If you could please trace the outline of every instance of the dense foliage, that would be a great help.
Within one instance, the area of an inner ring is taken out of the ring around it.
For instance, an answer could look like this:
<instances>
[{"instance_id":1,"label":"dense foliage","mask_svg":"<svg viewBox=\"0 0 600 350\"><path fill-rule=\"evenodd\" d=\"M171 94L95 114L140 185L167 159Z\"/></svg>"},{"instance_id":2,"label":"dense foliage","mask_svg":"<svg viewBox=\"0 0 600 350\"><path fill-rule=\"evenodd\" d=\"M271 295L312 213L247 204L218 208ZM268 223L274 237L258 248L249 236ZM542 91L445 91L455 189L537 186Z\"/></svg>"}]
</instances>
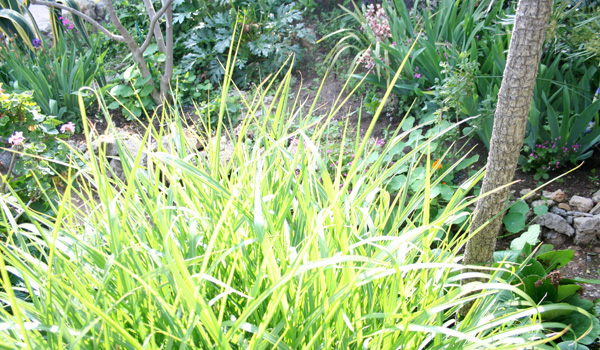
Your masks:
<instances>
[{"instance_id":1,"label":"dense foliage","mask_svg":"<svg viewBox=\"0 0 600 350\"><path fill-rule=\"evenodd\" d=\"M474 201L464 198L481 173L454 193L450 205L434 219L429 213L430 193L442 179L428 170L424 182L409 195L406 185L394 196L384 188L385 176L403 166L415 169L418 157L429 157L429 141L423 142L387 169L385 159L406 133L391 139L367 170L358 159L375 155L367 146L377 115L356 150L353 164L344 178L341 165L330 175L315 141L324 138L323 129L311 138L306 135L311 120L300 120L301 129L289 130L285 118L298 112L287 106L288 90L281 84L269 111L261 116L265 127L258 130L252 148L243 143L244 131L235 141L231 158L224 158L218 147L208 147L208 152L187 154L189 148L163 144L163 129L149 128L145 140L156 138L157 152L151 151L150 142L135 155L127 154L123 145L119 146L127 181L111 178L107 159L101 155L69 175L67 188L56 217L48 218L22 207L33 224L19 227L5 211L0 228L15 233L0 242L3 290L0 300L11 309L1 309L0 343L22 347L58 349L68 345L91 349L108 344L125 349L198 348L359 348L380 349L407 348L486 349L520 347L553 348L543 344L558 338L563 322L539 323L540 314L559 310L590 315L572 305L536 305L528 294L508 284L515 276L508 270L523 271L523 263L503 261L502 268L480 271L477 275L490 283L470 282L458 255L468 236L448 237L450 225L465 214L464 209ZM93 209L77 206L72 198L98 198ZM463 318L456 317L459 307L476 300L470 312ZM248 111L257 111L253 103L262 103L266 91L258 89ZM163 119L181 134L180 123L165 115ZM242 131L257 121L251 113L242 126ZM139 165L140 152L146 152L148 161ZM221 128L218 124L216 140L219 144Z\"/></svg>"},{"instance_id":2,"label":"dense foliage","mask_svg":"<svg viewBox=\"0 0 600 350\"><path fill-rule=\"evenodd\" d=\"M208 82L215 88L220 85L224 74L224 63L232 46L237 50L236 70L234 74L234 82L244 89L252 82L258 82L272 74L277 72L290 55L295 54L297 63L303 56L302 43L309 44L315 42L314 34L304 26L302 11L297 3L289 0L233 1L216 1L195 0L191 1L175 1L173 5L174 32L179 33L175 39L174 55L176 64L175 73L180 93L178 97L187 103L191 99L207 98L205 91L193 87ZM115 1L120 16L125 25L139 31L141 36L146 34L148 23L144 22L146 10L143 4L126 1ZM243 33L238 43L232 40L234 32ZM131 79L124 76L126 82ZM156 2L157 8L161 2Z\"/></svg>"},{"instance_id":3,"label":"dense foliage","mask_svg":"<svg viewBox=\"0 0 600 350\"><path fill-rule=\"evenodd\" d=\"M6 90L18 93L29 91L33 92L33 98L44 114L55 116L64 121L74 122L80 131L81 116L78 101L79 88L90 86L95 82L101 85L106 85L103 63L104 54L100 51L101 37L95 36L89 37L79 18L69 19L58 14L51 16L54 26L54 42L44 39L37 26L26 21L27 9L21 5L17 8L20 12L7 8L8 4L0 3L3 8L0 17L0 28L3 32L0 48L0 80ZM76 7L71 0L64 2ZM90 100L86 98L86 107Z\"/></svg>"},{"instance_id":4,"label":"dense foliage","mask_svg":"<svg viewBox=\"0 0 600 350\"><path fill-rule=\"evenodd\" d=\"M167 56L155 42L142 54L151 74L145 78L119 45L103 45L98 37L75 32L69 18L57 18L60 30L53 45L31 33L9 38L0 51L2 80L12 91L0 93L0 133L10 159L0 190L0 348L239 349L584 349L598 337L600 303L579 299L580 283L600 281L562 279L557 270L573 259L573 252L539 244L539 226L527 227L528 205L517 200L503 220L508 232L520 234L506 251L495 252L493 266L463 266L462 256L483 170L470 167L479 158L457 152L446 142L462 134L476 134L487 143L510 36L513 2L463 1L416 2L410 10L403 0L349 4L340 0L174 0L175 72L172 96L153 114L152 82L158 85ZM523 169L536 169L540 178L567 163L587 158L600 139L597 52L593 29L598 15L592 1L579 12L571 5L557 0L531 110ZM334 102L328 111L304 103L291 92L292 71L315 39L304 23L306 13L333 21L335 13L322 14L340 3L348 17L339 23L356 22L329 35L340 40L329 58L340 63L345 52L358 52L353 61L365 69L352 76L371 84L360 108L341 117L342 103ZM95 134L84 108L89 98L79 88L98 80L99 117L107 120L108 133L118 134L108 109L122 108L124 118L137 119L148 114L137 153L117 139L118 161L93 146ZM148 32L146 8L140 1L114 0L125 29L143 38ZM393 94L403 114L399 126L374 139L373 132ZM87 154L63 142L81 123ZM182 105L194 102L197 125L185 125ZM111 67L111 82L102 81L105 63ZM105 105L102 94L107 90L117 99ZM360 117L354 129L348 119L354 112ZM124 173L117 175L111 164L119 162ZM546 214L547 206L538 206L534 215ZM466 316L458 311L469 304Z\"/></svg>"},{"instance_id":5,"label":"dense foliage","mask_svg":"<svg viewBox=\"0 0 600 350\"><path fill-rule=\"evenodd\" d=\"M487 146L491 133L497 93L500 86L509 42L515 3L442 0L433 6L416 4L409 10L403 1L385 2L381 5L366 5L347 10L348 15L361 25L360 29L347 29L345 38L341 40L332 53L334 60L341 52L359 49L355 59L369 70L366 81L385 88L414 42L416 50L411 54L407 69L394 88L396 93L418 99L416 105L425 105L425 110L416 110L418 118L425 120L434 116L439 122L450 119L460 120L464 118L479 115L478 122L462 131L466 134L474 131ZM547 178L549 169L556 169L590 157L593 146L600 142L600 130L597 119L600 108L595 91L600 84L595 47L597 38L588 28L598 23L597 7L591 7L584 10L561 0L556 0L535 90L526 139L526 154L534 153L536 145L552 142L557 144L558 149L569 149L569 156L550 152L541 152L535 161L545 164L545 168L528 166L533 160L521 159L525 170L535 169L540 177Z\"/></svg>"},{"instance_id":6,"label":"dense foliage","mask_svg":"<svg viewBox=\"0 0 600 350\"><path fill-rule=\"evenodd\" d=\"M56 184L61 182L58 176L60 172L65 170L68 161L69 147L64 143L57 140L75 132L75 126L72 122L62 125L56 117L43 115L30 94L24 93L9 93L2 91L0 95L0 137L10 148L10 152L3 151L3 173L5 173L0 189L1 194L13 191L25 202L43 204L36 209L48 209L43 203L56 202Z\"/></svg>"}]
</instances>

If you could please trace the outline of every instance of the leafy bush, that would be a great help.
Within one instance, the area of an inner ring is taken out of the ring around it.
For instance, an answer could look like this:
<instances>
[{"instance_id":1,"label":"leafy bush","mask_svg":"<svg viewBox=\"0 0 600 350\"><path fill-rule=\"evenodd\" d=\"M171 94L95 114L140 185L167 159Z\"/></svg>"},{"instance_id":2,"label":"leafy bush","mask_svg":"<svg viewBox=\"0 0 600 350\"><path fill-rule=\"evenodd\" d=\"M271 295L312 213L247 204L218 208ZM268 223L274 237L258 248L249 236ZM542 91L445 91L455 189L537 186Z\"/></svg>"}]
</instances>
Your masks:
<instances>
[{"instance_id":1,"label":"leafy bush","mask_svg":"<svg viewBox=\"0 0 600 350\"><path fill-rule=\"evenodd\" d=\"M118 77L120 83L113 86L110 90L110 94L117 99L117 100L108 105L108 109L116 109L122 107L123 115L127 116L128 120L141 117L143 111L153 108L156 105L151 96L153 90L153 86L147 83L152 79L156 87L160 80L160 72L157 70L151 70L152 75L144 78L139 69L137 63L133 63ZM165 61L165 53L159 52L157 44L151 44L143 55L149 65L154 66L161 64Z\"/></svg>"},{"instance_id":2,"label":"leafy bush","mask_svg":"<svg viewBox=\"0 0 600 350\"><path fill-rule=\"evenodd\" d=\"M526 156L522 166L524 172L535 171L535 180L545 179L549 178L548 172L560 169L574 163L577 159L578 151L582 146L578 144L575 144L569 147L560 147L561 142L560 141L561 137L560 136L556 139L547 141L542 144L536 144L533 149L529 149L528 145L524 145L524 152L531 152Z\"/></svg>"},{"instance_id":3,"label":"leafy bush","mask_svg":"<svg viewBox=\"0 0 600 350\"><path fill-rule=\"evenodd\" d=\"M244 24L237 29L244 32L237 51L236 72L234 78L237 84L245 87L249 82L259 80L278 70L288 58L290 54L295 54L299 60L302 56L302 50L298 40L314 40L302 22L302 13L293 2L279 1L238 1L235 5L244 10L240 13L234 7L224 6L215 6L214 12L204 13L195 17L196 25L188 30L180 40L184 47L182 60L179 66L181 71L205 72L205 76L215 85L221 81L225 71L222 63L232 43L231 39L236 23Z\"/></svg>"},{"instance_id":4,"label":"leafy bush","mask_svg":"<svg viewBox=\"0 0 600 350\"><path fill-rule=\"evenodd\" d=\"M62 135L57 127L62 123L54 117L41 114L30 93L12 93L0 92L0 135L11 148L12 155L9 163L3 164L7 173L2 185L2 194L6 191L5 181L9 183L13 190L25 201L33 203L39 200L48 202L56 201L55 182L57 176L66 169L64 164L68 162L69 147L55 139L60 138L66 139L66 135L75 132L75 127L73 123L64 124L61 128Z\"/></svg>"},{"instance_id":5,"label":"leafy bush","mask_svg":"<svg viewBox=\"0 0 600 350\"><path fill-rule=\"evenodd\" d=\"M296 3L288 0L243 1L216 1L194 0L195 1L174 1L173 8L174 33L179 33L175 38L174 55L176 64L174 72L175 76L184 77L187 73L187 78L179 80L179 99L187 102L189 97L206 99L206 95L190 96L203 91L196 91L193 86L202 84L208 81L217 87L223 78L225 62L232 44L237 51L236 71L233 78L240 87L246 87L248 83L260 80L277 71L292 54L296 54L296 62L301 59L303 52L300 41L314 42L315 38L304 26L302 13ZM148 29L142 19L146 12L142 4L133 4L128 1L115 1L121 20L127 29L138 30L142 36ZM244 34L238 44L231 41L234 32Z\"/></svg>"}]
</instances>

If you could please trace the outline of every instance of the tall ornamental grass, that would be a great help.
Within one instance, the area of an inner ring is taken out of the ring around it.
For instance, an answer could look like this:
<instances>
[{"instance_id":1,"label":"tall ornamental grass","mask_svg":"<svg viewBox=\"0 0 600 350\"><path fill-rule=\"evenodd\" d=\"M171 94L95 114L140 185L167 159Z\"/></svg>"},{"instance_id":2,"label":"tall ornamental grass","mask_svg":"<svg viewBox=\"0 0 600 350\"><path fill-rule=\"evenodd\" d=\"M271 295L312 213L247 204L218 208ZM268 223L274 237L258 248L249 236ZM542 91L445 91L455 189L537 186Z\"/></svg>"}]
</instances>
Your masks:
<instances>
[{"instance_id":1,"label":"tall ornamental grass","mask_svg":"<svg viewBox=\"0 0 600 350\"><path fill-rule=\"evenodd\" d=\"M439 217L432 218L428 211L431 194L444 176L428 171L424 184L409 198L407 184L396 193L386 191L386 181L401 167L412 169L422 162L433 168L427 150L430 141L422 142L392 164L385 157L411 131L397 132L377 156L365 145L382 108L382 103L364 138L344 133L352 142L356 160L345 178L339 169L329 173L319 150L325 128L307 122L315 113L315 105L305 106L289 95L289 71L282 83L261 85L254 97L243 100L248 113L239 136L232 137L234 147L230 159L219 150L219 142L227 133L223 126L227 87L225 83L216 136L206 144L204 153L191 152L183 133L177 107L164 108L159 129L149 126L139 153L130 155L122 143L118 144L125 172L125 182L113 175L102 152L91 160L79 154L83 166L72 166L56 217L46 217L5 196L0 199L2 213L0 271L0 349L58 349L491 349L540 348L565 325L540 322L539 313L554 306L536 307L526 295L499 278L494 268L467 272L460 262L466 234L450 234L450 223L458 221L475 199L465 196L481 174L464 183ZM242 141L250 125L256 129L252 147ZM525 301L515 306L502 290L512 291ZM458 309L474 300L474 305L467 316L458 318ZM343 104L343 100L322 117L326 123ZM273 102L265 106L262 100L267 92L275 93ZM368 156L375 160L368 169L360 164ZM28 222L14 220L21 209ZM260 107L264 111L260 120L253 116ZM86 128L88 148L92 149L90 133ZM292 138L300 139L298 147L290 146ZM490 282L471 282L474 276ZM173 137L163 143L167 130Z\"/></svg>"}]
</instances>

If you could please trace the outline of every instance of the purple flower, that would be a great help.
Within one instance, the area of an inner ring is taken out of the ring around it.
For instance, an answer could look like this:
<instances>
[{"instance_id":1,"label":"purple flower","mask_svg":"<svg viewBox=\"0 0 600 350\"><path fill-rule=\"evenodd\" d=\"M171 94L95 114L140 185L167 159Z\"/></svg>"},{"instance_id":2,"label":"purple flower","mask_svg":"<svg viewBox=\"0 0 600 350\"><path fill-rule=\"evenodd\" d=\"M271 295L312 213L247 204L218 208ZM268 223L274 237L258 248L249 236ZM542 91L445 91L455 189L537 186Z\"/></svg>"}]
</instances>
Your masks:
<instances>
[{"instance_id":1,"label":"purple flower","mask_svg":"<svg viewBox=\"0 0 600 350\"><path fill-rule=\"evenodd\" d=\"M23 136L23 132L16 131L8 140L8 143L12 144L14 146L18 146L24 143L25 139Z\"/></svg>"},{"instance_id":2,"label":"purple flower","mask_svg":"<svg viewBox=\"0 0 600 350\"><path fill-rule=\"evenodd\" d=\"M413 76L418 79L421 78L421 74L417 73Z\"/></svg>"},{"instance_id":3,"label":"purple flower","mask_svg":"<svg viewBox=\"0 0 600 350\"><path fill-rule=\"evenodd\" d=\"M35 38L32 40L32 44L35 48L39 48L41 45L41 40L37 38Z\"/></svg>"},{"instance_id":4,"label":"purple flower","mask_svg":"<svg viewBox=\"0 0 600 350\"><path fill-rule=\"evenodd\" d=\"M75 124L71 122L68 123L61 126L60 131L62 133L71 133L71 134L75 132Z\"/></svg>"}]
</instances>

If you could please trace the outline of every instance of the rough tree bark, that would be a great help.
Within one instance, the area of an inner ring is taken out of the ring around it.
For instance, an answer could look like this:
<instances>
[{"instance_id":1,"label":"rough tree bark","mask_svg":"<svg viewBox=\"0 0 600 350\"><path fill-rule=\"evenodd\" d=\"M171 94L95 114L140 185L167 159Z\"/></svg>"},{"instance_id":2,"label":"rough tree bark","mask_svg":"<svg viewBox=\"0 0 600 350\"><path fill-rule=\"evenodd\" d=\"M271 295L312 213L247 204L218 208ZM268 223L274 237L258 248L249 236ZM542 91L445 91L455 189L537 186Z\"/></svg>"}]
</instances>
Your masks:
<instances>
[{"instance_id":1,"label":"rough tree bark","mask_svg":"<svg viewBox=\"0 0 600 350\"><path fill-rule=\"evenodd\" d=\"M157 89L152 79L147 83L153 86L153 90L151 94L152 99L159 105L167 98L173 73L173 33L172 4L175 0L162 0L162 7L157 13L150 0L143 0L150 20L148 35L140 46L137 41L126 29L117 15L113 5L112 0L103 0L107 10L111 22L120 35L113 34L92 18L77 10L57 2L41 0L31 0L31 4L37 4L55 8L69 12L82 18L111 39L117 41L124 42L132 53L132 57L139 67L141 75L145 78L152 75L143 54L155 37L159 50L166 53L166 61L163 68L159 89ZM158 22L163 15L166 17L166 43L159 26Z\"/></svg>"},{"instance_id":2,"label":"rough tree bark","mask_svg":"<svg viewBox=\"0 0 600 350\"><path fill-rule=\"evenodd\" d=\"M530 107L547 25L552 5L552 0L519 0L505 69L499 93L485 175L480 193L487 193L507 184L513 179L519 155L523 144ZM492 262L497 238L502 221L502 214L493 219L506 205L510 189L507 187L478 200L475 211L470 233L474 232L490 222L467 242L464 263L468 265Z\"/></svg>"}]
</instances>

